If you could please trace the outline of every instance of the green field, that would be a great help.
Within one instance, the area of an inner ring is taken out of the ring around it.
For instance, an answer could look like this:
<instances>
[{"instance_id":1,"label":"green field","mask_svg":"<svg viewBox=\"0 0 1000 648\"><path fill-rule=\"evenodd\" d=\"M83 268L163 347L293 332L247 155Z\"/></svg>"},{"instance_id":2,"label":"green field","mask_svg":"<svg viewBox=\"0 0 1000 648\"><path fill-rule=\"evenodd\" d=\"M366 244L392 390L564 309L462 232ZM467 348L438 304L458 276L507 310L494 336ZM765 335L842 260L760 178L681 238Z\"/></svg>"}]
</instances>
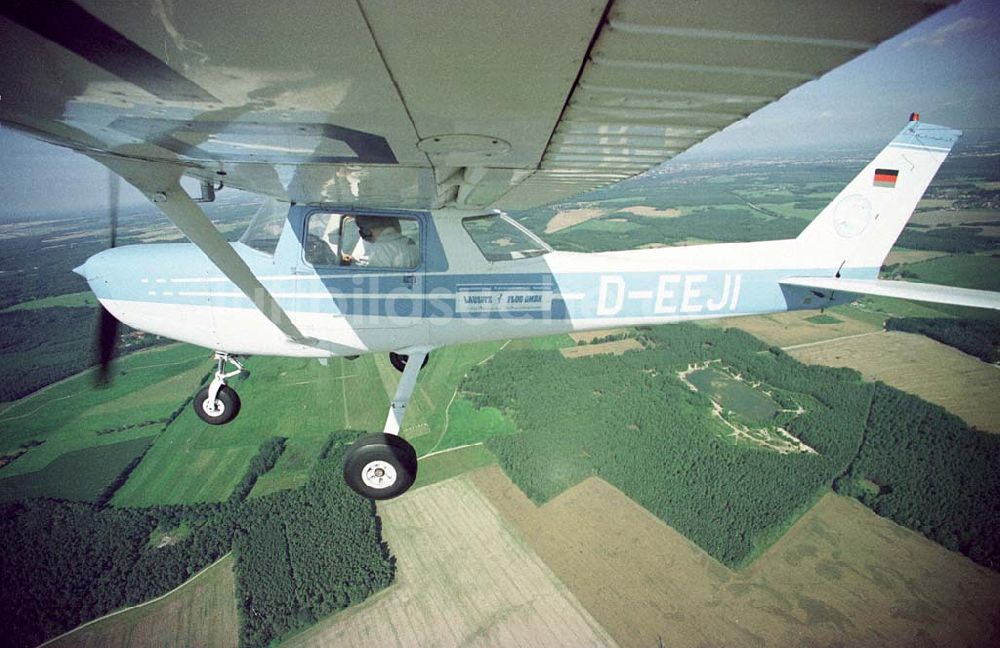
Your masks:
<instances>
[{"instance_id":1,"label":"green field","mask_svg":"<svg viewBox=\"0 0 1000 648\"><path fill-rule=\"evenodd\" d=\"M508 350L529 349L538 350L557 349L575 346L576 342L567 335L564 334L552 336L511 340L504 348Z\"/></svg>"},{"instance_id":2,"label":"green field","mask_svg":"<svg viewBox=\"0 0 1000 648\"><path fill-rule=\"evenodd\" d=\"M117 361L113 369L116 380L106 389L95 389L90 371L60 382L10 405L0 415L0 453L9 454L32 442L43 442L0 470L0 478L38 471L63 454L95 446L109 445L148 436L160 428L197 388L200 380L210 368L208 353L201 349L181 344L135 353Z\"/></svg>"},{"instance_id":3,"label":"green field","mask_svg":"<svg viewBox=\"0 0 1000 648\"><path fill-rule=\"evenodd\" d=\"M387 407L387 399L376 374L372 357L365 357L355 361L331 360L326 368L315 360L258 357L247 360L246 367L251 373L250 380L230 382L240 395L243 405L240 417L225 426L213 426L203 423L188 406L160 437L112 501L115 505L140 506L168 503L177 504L224 500L239 481L263 441L274 436L288 437L287 449L273 470L261 477L253 491L254 496L301 485L331 431L345 427L347 421L360 429L373 424L382 403ZM369 414L363 415L362 407L367 407Z\"/></svg>"},{"instance_id":4,"label":"green field","mask_svg":"<svg viewBox=\"0 0 1000 648\"><path fill-rule=\"evenodd\" d=\"M617 233L629 232L642 228L642 224L635 223L630 220L636 216L629 212L618 212L599 219L589 220L583 223L573 226L574 229L581 230L585 230L597 233L606 233L610 232Z\"/></svg>"},{"instance_id":5,"label":"green field","mask_svg":"<svg viewBox=\"0 0 1000 648\"><path fill-rule=\"evenodd\" d=\"M73 307L96 306L98 302L90 290L86 291L61 295L24 302L6 308L1 312L6 312L18 310L35 310L52 307Z\"/></svg>"},{"instance_id":6,"label":"green field","mask_svg":"<svg viewBox=\"0 0 1000 648\"><path fill-rule=\"evenodd\" d=\"M470 471L497 462L495 455L482 445L476 445L447 451L420 460L417 478L412 488L420 488Z\"/></svg>"},{"instance_id":7,"label":"green field","mask_svg":"<svg viewBox=\"0 0 1000 648\"><path fill-rule=\"evenodd\" d=\"M470 401L462 397L457 397L451 403L447 412L448 427L444 434L439 437L437 443L427 450L428 453L482 442L494 436L517 433L516 427L497 409L492 407L478 408Z\"/></svg>"},{"instance_id":8,"label":"green field","mask_svg":"<svg viewBox=\"0 0 1000 648\"><path fill-rule=\"evenodd\" d=\"M910 301L884 297L866 296L859 299L856 306L849 306L859 319L864 319L866 313L872 317L872 321L881 324L888 317L923 317L927 318L944 317L953 317L971 319L997 319L995 312L982 309Z\"/></svg>"},{"instance_id":9,"label":"green field","mask_svg":"<svg viewBox=\"0 0 1000 648\"><path fill-rule=\"evenodd\" d=\"M167 503L189 503L225 500L264 440L275 435L288 438L286 449L273 469L259 478L250 496L257 497L303 484L331 430L348 429L373 432L382 430L389 401L401 375L389 363L386 355L367 355L355 360L331 359L326 367L314 360L254 357L246 363L252 377L248 381L232 383L244 402L240 417L226 426L207 426L188 407L161 436L112 501L117 505L140 506ZM402 434L411 441L419 454L481 441L491 435L512 432L512 427L495 412L475 410L457 397L449 408L463 375L478 363L486 360L501 347L501 343L450 347L434 352L419 380L408 410Z\"/></svg>"},{"instance_id":10,"label":"green field","mask_svg":"<svg viewBox=\"0 0 1000 648\"><path fill-rule=\"evenodd\" d=\"M61 499L96 502L107 486L112 483L130 462L146 450L152 442L154 436L149 436L107 445L101 445L65 453L38 471L20 474L0 480L0 500L27 497L47 497ZM146 432L157 432L158 428L146 428Z\"/></svg>"},{"instance_id":11,"label":"green field","mask_svg":"<svg viewBox=\"0 0 1000 648\"><path fill-rule=\"evenodd\" d=\"M950 285L960 287L995 291L1000 290L1000 259L990 254L961 254L943 257L906 265L905 269L913 274L920 281Z\"/></svg>"},{"instance_id":12,"label":"green field","mask_svg":"<svg viewBox=\"0 0 1000 648\"><path fill-rule=\"evenodd\" d=\"M820 314L805 319L807 321L816 324L822 325L837 324L842 322L843 320L839 319L828 314Z\"/></svg>"},{"instance_id":13,"label":"green field","mask_svg":"<svg viewBox=\"0 0 1000 648\"><path fill-rule=\"evenodd\" d=\"M314 360L258 357L247 360L250 380L231 382L243 401L242 415L226 427L203 424L188 403L212 368L207 352L184 344L129 355L115 365L116 381L107 389L95 390L90 372L79 375L14 403L0 413L0 452L14 459L0 470L0 480L25 475L0 487L0 493L27 487L27 492L68 496L64 487L76 481L85 486L78 498L95 499L137 453L123 461L107 460L100 471L88 470L95 457L119 456L124 442L142 440L143 445L154 442L112 501L114 505L133 506L225 501L265 439L278 435L288 438L286 448L274 468L256 481L252 498L303 484L331 430L380 431L399 376L383 355L368 355L355 360L331 359L326 367ZM501 343L452 347L436 351L421 376L409 409L403 434L413 442L419 454L480 442L492 435L514 431L496 410L477 410L455 393L464 375L476 364L486 361L502 347ZM555 347L573 343L563 336L531 343Z\"/></svg>"},{"instance_id":14,"label":"green field","mask_svg":"<svg viewBox=\"0 0 1000 648\"><path fill-rule=\"evenodd\" d=\"M487 361L504 346L500 341L473 345L463 345L436 350L432 353L427 366L421 373L413 396L408 406L403 434L413 445L419 457L435 448L450 447L439 443L452 426L449 404L456 395L463 378L474 366ZM383 374L386 380L386 391L393 394L400 375L388 363L387 358L380 356L375 361L385 367ZM382 410L382 415L376 430L381 430L386 410Z\"/></svg>"}]
</instances>

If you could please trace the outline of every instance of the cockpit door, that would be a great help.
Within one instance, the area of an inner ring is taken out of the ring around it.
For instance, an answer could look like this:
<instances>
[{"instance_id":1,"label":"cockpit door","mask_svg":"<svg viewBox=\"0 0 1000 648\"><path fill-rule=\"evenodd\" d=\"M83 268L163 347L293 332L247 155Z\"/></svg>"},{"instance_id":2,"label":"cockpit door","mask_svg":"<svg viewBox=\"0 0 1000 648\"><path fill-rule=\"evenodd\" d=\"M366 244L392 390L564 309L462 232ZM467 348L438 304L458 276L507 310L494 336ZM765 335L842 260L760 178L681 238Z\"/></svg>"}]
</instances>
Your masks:
<instances>
[{"instance_id":1,"label":"cockpit door","mask_svg":"<svg viewBox=\"0 0 1000 648\"><path fill-rule=\"evenodd\" d=\"M298 310L319 317L343 318L352 329L400 329L422 325L424 309L424 221L421 215L352 213L333 210L315 209L305 214L302 224L302 255L297 277Z\"/></svg>"}]
</instances>

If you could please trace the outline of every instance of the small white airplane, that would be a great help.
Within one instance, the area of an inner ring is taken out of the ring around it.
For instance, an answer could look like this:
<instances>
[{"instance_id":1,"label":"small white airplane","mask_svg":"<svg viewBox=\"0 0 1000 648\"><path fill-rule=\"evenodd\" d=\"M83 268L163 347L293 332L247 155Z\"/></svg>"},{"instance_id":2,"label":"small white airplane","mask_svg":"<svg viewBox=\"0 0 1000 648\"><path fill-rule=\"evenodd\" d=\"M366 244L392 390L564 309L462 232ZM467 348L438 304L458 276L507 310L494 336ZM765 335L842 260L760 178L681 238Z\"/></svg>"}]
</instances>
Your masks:
<instances>
[{"instance_id":1,"label":"small white airplane","mask_svg":"<svg viewBox=\"0 0 1000 648\"><path fill-rule=\"evenodd\" d=\"M643 172L941 8L932 2L904 0L889 6L819 0L795 3L713 0L668 5L656 0L563 3L383 2L364 0L299 6L242 3L230 11L214 3L7 3L0 6L1 122L96 159L147 195L192 241L188 244L151 244L108 249L78 268L108 313L135 328L215 350L216 374L193 405L206 423L226 424L240 412L240 399L226 381L243 370L237 357L256 354L323 358L385 352L402 375L382 432L362 438L346 455L345 480L366 498L385 499L404 493L417 476L416 453L398 434L419 373L432 350L450 344L834 306L867 294L1000 309L999 294L877 279L879 268L960 131L912 119L796 239L585 254L555 251L499 210L545 204ZM221 183L270 196L238 244L227 243L199 207ZM200 179L204 194L196 202L180 187L182 175Z\"/></svg>"}]
</instances>

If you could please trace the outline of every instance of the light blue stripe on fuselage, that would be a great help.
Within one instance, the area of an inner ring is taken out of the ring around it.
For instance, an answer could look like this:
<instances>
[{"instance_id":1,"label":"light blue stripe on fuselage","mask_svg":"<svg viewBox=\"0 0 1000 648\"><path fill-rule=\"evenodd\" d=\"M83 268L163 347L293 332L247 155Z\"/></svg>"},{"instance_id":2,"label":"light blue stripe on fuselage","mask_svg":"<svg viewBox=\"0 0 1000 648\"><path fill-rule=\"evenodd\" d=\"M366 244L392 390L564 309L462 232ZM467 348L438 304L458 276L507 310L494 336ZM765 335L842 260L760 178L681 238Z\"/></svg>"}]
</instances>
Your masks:
<instances>
[{"instance_id":1,"label":"light blue stripe on fuselage","mask_svg":"<svg viewBox=\"0 0 1000 648\"><path fill-rule=\"evenodd\" d=\"M788 289L778 285L780 279L804 274L800 268L775 270L713 270L682 272L600 272L559 274L415 274L408 285L400 274L368 274L361 276L326 276L316 275L286 276L272 279L262 276L263 283L286 311L316 313L352 317L377 317L381 316L447 318L598 319L655 317L720 316L778 311L790 308L808 308L814 304L788 299ZM140 282L115 282L115 292L97 297L133 301L254 309L253 303L224 278L186 277L161 277ZM844 269L844 278L873 278L877 273L876 269ZM832 277L834 269L809 273ZM844 303L848 295L834 303Z\"/></svg>"}]
</instances>

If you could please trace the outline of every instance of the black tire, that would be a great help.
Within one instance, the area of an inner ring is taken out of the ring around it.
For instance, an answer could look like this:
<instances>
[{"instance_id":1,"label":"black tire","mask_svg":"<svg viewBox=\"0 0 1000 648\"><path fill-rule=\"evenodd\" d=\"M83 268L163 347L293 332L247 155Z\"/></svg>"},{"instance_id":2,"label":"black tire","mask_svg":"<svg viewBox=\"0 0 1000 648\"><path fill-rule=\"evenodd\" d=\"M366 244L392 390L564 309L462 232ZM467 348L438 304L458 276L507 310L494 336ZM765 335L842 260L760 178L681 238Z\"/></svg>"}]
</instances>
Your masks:
<instances>
[{"instance_id":1,"label":"black tire","mask_svg":"<svg viewBox=\"0 0 1000 648\"><path fill-rule=\"evenodd\" d=\"M214 425L221 425L231 422L239 414L241 407L241 402L237 392L225 385L220 388L216 400L216 409L217 413L213 413L207 406L209 388L206 387L199 391L192 404L196 413L204 422Z\"/></svg>"},{"instance_id":2,"label":"black tire","mask_svg":"<svg viewBox=\"0 0 1000 648\"><path fill-rule=\"evenodd\" d=\"M390 363L396 370L402 373L406 367L409 357L408 355L398 354L390 351L389 356ZM430 353L426 354L423 362L421 366L421 369L426 366L430 356Z\"/></svg>"},{"instance_id":3,"label":"black tire","mask_svg":"<svg viewBox=\"0 0 1000 648\"><path fill-rule=\"evenodd\" d=\"M411 445L399 436L379 433L362 437L349 448L344 459L344 478L349 487L363 497L375 500L384 500L393 498L403 494L412 486L417 474L417 459L415 451Z\"/></svg>"}]
</instances>

